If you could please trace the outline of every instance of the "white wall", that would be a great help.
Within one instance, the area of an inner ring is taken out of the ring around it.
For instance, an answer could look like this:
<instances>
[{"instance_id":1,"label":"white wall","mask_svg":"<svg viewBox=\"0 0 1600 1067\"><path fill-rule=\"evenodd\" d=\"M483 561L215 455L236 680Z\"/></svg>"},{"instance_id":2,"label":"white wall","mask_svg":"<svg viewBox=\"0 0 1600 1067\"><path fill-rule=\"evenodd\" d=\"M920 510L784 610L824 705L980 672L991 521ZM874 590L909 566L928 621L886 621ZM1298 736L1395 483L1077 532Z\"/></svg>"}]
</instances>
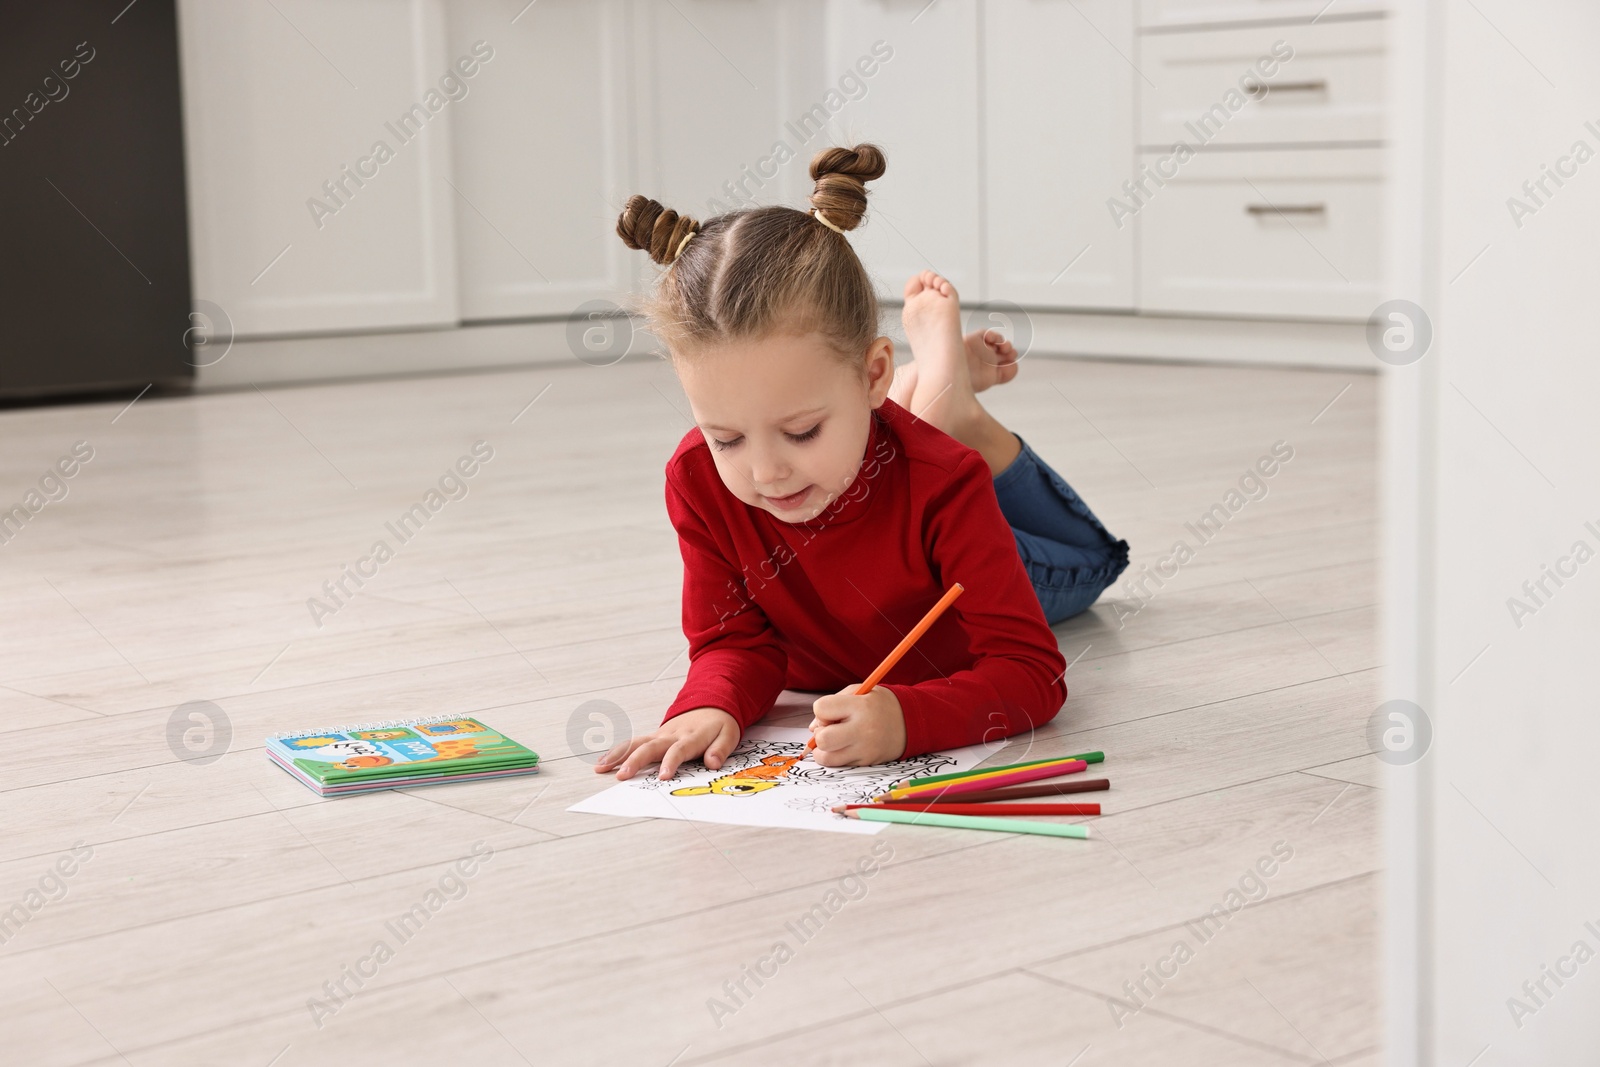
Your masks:
<instances>
[{"instance_id":1,"label":"white wall","mask_svg":"<svg viewBox=\"0 0 1600 1067\"><path fill-rule=\"evenodd\" d=\"M1599 152L1600 74L1600 8L1574 0L1455 3L1415 0L1403 5L1397 47L1396 229L1391 254L1395 292L1424 306L1437 334L1424 359L1388 375L1385 416L1389 570L1385 580L1389 696L1414 700L1432 721L1433 745L1419 762L1390 770L1388 960L1391 1063L1466 1066L1593 1064L1600 1053L1600 813L1593 767L1600 736L1600 558L1534 601L1521 587L1582 542L1600 552L1600 425L1594 408L1600 394L1593 307L1600 280L1600 161L1591 160L1534 204L1521 187L1581 142ZM1594 957L1534 997L1523 990L1581 943ZM1538 208L1516 223L1507 203L1514 196ZM1518 621L1507 604L1513 597L1536 609Z\"/></svg>"}]
</instances>

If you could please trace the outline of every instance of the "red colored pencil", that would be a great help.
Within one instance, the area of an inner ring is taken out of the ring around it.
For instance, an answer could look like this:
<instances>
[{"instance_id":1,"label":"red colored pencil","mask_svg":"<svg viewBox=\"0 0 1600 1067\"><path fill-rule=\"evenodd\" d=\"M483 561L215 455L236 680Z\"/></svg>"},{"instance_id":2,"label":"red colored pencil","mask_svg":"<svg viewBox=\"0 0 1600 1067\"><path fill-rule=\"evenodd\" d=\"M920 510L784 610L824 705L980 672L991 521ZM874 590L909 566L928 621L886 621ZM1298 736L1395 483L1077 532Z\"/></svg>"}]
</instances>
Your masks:
<instances>
[{"instance_id":1,"label":"red colored pencil","mask_svg":"<svg viewBox=\"0 0 1600 1067\"><path fill-rule=\"evenodd\" d=\"M843 813L854 808L883 808L944 814L1006 817L1026 815L1055 815L1096 816L1101 814L1101 806L1097 803L1048 803L1030 804L898 802L900 803L852 804L839 806L832 809L835 813Z\"/></svg>"},{"instance_id":2,"label":"red colored pencil","mask_svg":"<svg viewBox=\"0 0 1600 1067\"><path fill-rule=\"evenodd\" d=\"M872 690L965 589L959 582L954 583L936 603L857 689L854 695L864 695ZM808 753L815 749L815 733L806 743L805 749Z\"/></svg>"},{"instance_id":3,"label":"red colored pencil","mask_svg":"<svg viewBox=\"0 0 1600 1067\"><path fill-rule=\"evenodd\" d=\"M1093 779L1035 785L1016 786L956 794L952 797L962 803L981 803L1093 791L1109 790L1110 786L1109 779ZM938 802L940 796L918 798L917 802ZM896 802L885 799L876 802L880 804L891 804Z\"/></svg>"}]
</instances>

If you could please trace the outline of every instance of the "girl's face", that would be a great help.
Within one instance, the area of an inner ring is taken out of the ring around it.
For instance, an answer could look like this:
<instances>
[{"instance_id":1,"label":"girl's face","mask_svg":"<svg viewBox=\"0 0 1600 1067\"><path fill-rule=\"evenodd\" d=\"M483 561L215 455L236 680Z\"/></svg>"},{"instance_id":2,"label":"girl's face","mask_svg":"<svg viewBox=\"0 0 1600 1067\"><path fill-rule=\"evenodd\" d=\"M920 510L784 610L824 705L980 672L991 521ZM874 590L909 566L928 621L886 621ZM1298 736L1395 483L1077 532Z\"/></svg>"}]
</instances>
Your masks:
<instances>
[{"instance_id":1,"label":"girl's face","mask_svg":"<svg viewBox=\"0 0 1600 1067\"><path fill-rule=\"evenodd\" d=\"M870 413L885 400L893 375L893 342L887 337L876 338L867 351L865 371L843 362L820 334L777 334L755 341L743 340L699 349L675 365L697 424L705 437L724 485L737 498L790 524L815 518L852 483L863 461L870 430Z\"/></svg>"}]
</instances>

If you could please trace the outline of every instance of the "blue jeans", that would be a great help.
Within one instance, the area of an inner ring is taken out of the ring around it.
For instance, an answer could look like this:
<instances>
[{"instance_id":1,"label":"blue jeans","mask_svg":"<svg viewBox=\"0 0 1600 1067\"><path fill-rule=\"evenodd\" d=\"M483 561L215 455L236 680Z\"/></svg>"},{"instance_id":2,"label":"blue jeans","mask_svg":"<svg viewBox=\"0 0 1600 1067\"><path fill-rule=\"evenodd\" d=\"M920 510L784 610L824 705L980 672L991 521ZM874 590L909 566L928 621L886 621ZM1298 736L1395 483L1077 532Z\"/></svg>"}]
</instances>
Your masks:
<instances>
[{"instance_id":1,"label":"blue jeans","mask_svg":"<svg viewBox=\"0 0 1600 1067\"><path fill-rule=\"evenodd\" d=\"M1086 610L1129 564L1128 542L1114 538L1067 482L1041 459L1018 434L1021 451L1017 458L994 478L994 488L1002 512L1012 528L1022 560L1049 623L1053 625Z\"/></svg>"}]
</instances>

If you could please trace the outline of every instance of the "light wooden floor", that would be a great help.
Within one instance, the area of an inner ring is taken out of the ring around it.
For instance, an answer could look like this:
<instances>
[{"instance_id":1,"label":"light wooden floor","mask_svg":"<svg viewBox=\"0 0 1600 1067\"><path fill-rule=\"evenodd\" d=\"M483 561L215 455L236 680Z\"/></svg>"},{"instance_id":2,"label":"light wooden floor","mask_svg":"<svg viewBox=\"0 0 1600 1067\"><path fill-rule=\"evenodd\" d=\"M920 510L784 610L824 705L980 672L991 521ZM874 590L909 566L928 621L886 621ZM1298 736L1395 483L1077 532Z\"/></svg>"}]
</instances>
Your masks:
<instances>
[{"instance_id":1,"label":"light wooden floor","mask_svg":"<svg viewBox=\"0 0 1600 1067\"><path fill-rule=\"evenodd\" d=\"M562 809L603 784L572 751L568 720L590 698L615 701L641 730L655 723L686 670L678 623L679 557L662 505L662 464L689 422L671 371L655 361L91 405L0 412L0 507L8 507L79 439L95 457L0 554L0 702L6 722L0 905L29 915L0 947L0 1028L6 1061L33 1064L720 1064L1377 1065L1378 766L1363 733L1375 702L1375 378L1299 371L1032 360L990 402L1134 547L1134 570L1157 559L1279 439L1296 455L1138 614L1117 623L1122 584L1088 614L1058 628L1071 694L1063 713L1032 742L1035 755L1104 748L1113 789L1088 843L893 826L877 838L567 814ZM545 755L538 777L321 801L266 761L261 738L270 731L439 712L479 714ZM495 457L350 603L318 629L305 605L480 438ZM168 740L169 716L187 701L214 701L232 726L227 755L204 765L178 760ZM478 840L495 855L403 945L384 924L418 903ZM893 858L807 943L788 929L882 841ZM1186 925L1221 903L1277 841L1294 853L1208 943ZM320 1028L307 1004L382 941L395 952ZM1185 941L1192 952L1143 1010L1117 1022L1110 1001ZM795 954L718 1025L707 1005L782 940ZM77 841L93 851L58 888L48 874Z\"/></svg>"}]
</instances>

